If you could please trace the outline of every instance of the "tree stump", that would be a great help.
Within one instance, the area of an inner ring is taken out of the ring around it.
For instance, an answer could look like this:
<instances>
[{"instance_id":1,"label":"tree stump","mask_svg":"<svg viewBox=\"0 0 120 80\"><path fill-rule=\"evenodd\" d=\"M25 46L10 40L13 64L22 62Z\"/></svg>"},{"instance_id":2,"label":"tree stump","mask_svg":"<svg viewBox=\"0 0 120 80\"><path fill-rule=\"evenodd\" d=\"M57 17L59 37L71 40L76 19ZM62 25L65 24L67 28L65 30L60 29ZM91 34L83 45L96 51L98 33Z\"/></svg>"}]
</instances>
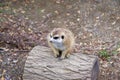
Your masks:
<instances>
[{"instance_id":1,"label":"tree stump","mask_svg":"<svg viewBox=\"0 0 120 80\"><path fill-rule=\"evenodd\" d=\"M62 60L58 60L60 59L54 57L52 52L50 48L45 47L41 46L36 46L36 48L35 46L31 52L30 52L27 60L25 65L23 79L26 80L97 80L99 72L99 62L97 57L93 55L89 55L78 53L74 53L69 56L71 57Z\"/></svg>"}]
</instances>

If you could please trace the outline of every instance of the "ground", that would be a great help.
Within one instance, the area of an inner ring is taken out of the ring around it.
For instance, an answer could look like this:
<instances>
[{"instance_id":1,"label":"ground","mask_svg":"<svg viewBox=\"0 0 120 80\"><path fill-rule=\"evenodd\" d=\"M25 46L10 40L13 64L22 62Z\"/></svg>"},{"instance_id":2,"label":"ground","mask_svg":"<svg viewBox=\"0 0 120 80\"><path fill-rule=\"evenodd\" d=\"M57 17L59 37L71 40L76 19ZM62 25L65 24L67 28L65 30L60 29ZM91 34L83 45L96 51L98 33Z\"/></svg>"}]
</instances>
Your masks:
<instances>
[{"instance_id":1,"label":"ground","mask_svg":"<svg viewBox=\"0 0 120 80\"><path fill-rule=\"evenodd\" d=\"M0 50L4 49L4 50L9 52L10 53L8 57L12 56L11 59L15 57L12 55L18 55L23 57L23 54L18 54L19 52L26 53L26 57L28 52L35 46L38 45L48 46L46 41L46 37L49 32L54 28L57 27L61 27L70 29L74 34L76 39L75 52L78 52L86 54L93 54L98 56L100 61L100 75L99 79L102 80L119 80L120 78L120 63L119 65L120 59L120 28L120 1L118 0L43 0L22 0L16 1L18 0L13 0L9 1L5 0L2 1L0 0L0 37ZM0 68L0 73L2 74L4 70ZM4 60L0 57L1 65ZM15 59L11 61L11 62L17 59L15 58Z\"/></svg>"}]
</instances>

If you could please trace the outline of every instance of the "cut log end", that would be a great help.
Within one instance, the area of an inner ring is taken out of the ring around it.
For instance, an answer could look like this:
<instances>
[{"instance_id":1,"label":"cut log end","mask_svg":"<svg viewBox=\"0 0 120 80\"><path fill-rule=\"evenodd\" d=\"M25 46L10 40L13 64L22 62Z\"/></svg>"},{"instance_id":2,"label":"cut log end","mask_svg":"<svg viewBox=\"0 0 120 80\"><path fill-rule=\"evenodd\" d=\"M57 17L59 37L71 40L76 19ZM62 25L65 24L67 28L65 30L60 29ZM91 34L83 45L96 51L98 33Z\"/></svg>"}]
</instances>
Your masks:
<instances>
[{"instance_id":1,"label":"cut log end","mask_svg":"<svg viewBox=\"0 0 120 80\"><path fill-rule=\"evenodd\" d=\"M35 80L96 80L98 78L99 70L99 61L97 57L93 55L88 55L79 53L75 53L68 58L62 60L58 60L60 59L54 57L52 53L51 49L50 49L46 47L40 46L36 46L29 54L28 58L25 65L24 74L23 79L26 80L32 80L30 79Z\"/></svg>"},{"instance_id":2,"label":"cut log end","mask_svg":"<svg viewBox=\"0 0 120 80\"><path fill-rule=\"evenodd\" d=\"M95 61L94 61L91 73L91 80L97 80L99 76L99 61L97 57L96 57Z\"/></svg>"}]
</instances>

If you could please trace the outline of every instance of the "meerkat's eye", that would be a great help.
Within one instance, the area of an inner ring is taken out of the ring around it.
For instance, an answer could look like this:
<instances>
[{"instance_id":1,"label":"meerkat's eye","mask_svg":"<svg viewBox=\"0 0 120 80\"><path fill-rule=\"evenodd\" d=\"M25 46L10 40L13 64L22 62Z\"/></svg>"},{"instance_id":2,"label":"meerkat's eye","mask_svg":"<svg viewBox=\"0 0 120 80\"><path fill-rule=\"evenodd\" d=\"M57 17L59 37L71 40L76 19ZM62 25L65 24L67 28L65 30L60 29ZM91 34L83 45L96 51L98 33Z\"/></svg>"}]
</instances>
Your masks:
<instances>
[{"instance_id":1,"label":"meerkat's eye","mask_svg":"<svg viewBox=\"0 0 120 80\"><path fill-rule=\"evenodd\" d=\"M64 39L64 36L62 34L61 38Z\"/></svg>"},{"instance_id":2,"label":"meerkat's eye","mask_svg":"<svg viewBox=\"0 0 120 80\"><path fill-rule=\"evenodd\" d=\"M60 37L53 37L53 39L58 39Z\"/></svg>"}]
</instances>

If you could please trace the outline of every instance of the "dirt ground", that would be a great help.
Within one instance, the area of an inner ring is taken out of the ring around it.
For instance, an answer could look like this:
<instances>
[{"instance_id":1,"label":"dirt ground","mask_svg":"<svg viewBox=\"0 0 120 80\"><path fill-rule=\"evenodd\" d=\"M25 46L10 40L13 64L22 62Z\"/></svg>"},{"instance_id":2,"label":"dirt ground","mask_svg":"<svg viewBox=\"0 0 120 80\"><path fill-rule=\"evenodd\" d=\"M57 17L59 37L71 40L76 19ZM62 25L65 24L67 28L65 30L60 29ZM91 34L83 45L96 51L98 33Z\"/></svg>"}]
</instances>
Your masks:
<instances>
[{"instance_id":1,"label":"dirt ground","mask_svg":"<svg viewBox=\"0 0 120 80\"><path fill-rule=\"evenodd\" d=\"M28 52L36 45L42 45L47 46L46 39L47 34L54 28L57 27L69 28L75 35L76 39L76 52L78 52L88 54L93 54L98 56L100 61L100 75L99 80L120 80L120 50L120 1L118 0L43 0L18 0L20 1L14 0L8 1L6 0L2 1L0 0L0 37L0 49L3 49L10 52L20 51L24 52ZM16 54L18 53L13 53ZM105 55L103 54L106 53Z\"/></svg>"}]
</instances>

